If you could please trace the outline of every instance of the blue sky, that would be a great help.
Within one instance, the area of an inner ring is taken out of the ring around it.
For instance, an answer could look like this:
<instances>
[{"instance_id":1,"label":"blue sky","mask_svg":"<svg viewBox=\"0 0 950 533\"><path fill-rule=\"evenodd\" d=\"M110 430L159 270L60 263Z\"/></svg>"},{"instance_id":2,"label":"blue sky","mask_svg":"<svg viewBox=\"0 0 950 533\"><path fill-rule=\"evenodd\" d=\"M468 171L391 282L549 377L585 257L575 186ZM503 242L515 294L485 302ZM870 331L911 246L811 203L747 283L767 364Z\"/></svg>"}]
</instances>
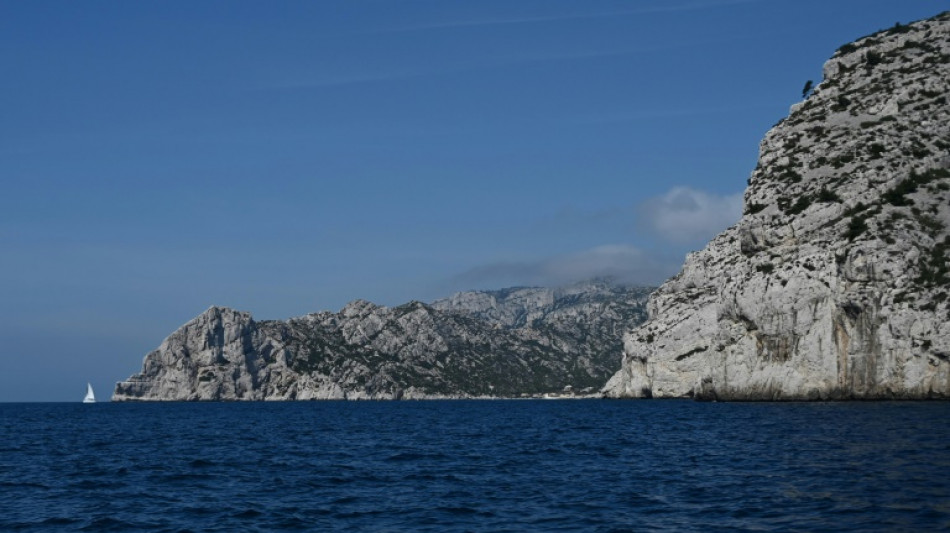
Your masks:
<instances>
[{"instance_id":1,"label":"blue sky","mask_svg":"<svg viewBox=\"0 0 950 533\"><path fill-rule=\"evenodd\" d=\"M251 311L257 318L282 318L341 307L355 297L392 305L413 299L430 300L462 289L561 283L596 275L612 275L652 285L675 273L685 253L738 219L742 193L764 133L798 100L806 79L820 80L822 63L842 44L883 27L928 17L950 7L945 0L889 0L395 1L245 2L238 1L64 2L0 0L0 341L0 401L79 401L89 380L105 398L167 334L214 303Z\"/></svg>"}]
</instances>

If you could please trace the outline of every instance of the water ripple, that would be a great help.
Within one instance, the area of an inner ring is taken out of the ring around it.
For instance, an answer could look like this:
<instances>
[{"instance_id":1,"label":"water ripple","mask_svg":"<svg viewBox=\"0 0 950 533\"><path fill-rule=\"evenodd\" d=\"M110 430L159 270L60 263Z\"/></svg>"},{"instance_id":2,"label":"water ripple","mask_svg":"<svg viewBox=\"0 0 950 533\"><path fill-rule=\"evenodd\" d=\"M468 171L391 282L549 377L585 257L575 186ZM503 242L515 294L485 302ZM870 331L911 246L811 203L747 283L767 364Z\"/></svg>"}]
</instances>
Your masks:
<instances>
[{"instance_id":1,"label":"water ripple","mask_svg":"<svg viewBox=\"0 0 950 533\"><path fill-rule=\"evenodd\" d=\"M700 404L689 402L475 402L459 401L259 404L0 404L0 530L146 531L321 530L360 531L608 531L937 530L950 528L950 403Z\"/></svg>"}]
</instances>

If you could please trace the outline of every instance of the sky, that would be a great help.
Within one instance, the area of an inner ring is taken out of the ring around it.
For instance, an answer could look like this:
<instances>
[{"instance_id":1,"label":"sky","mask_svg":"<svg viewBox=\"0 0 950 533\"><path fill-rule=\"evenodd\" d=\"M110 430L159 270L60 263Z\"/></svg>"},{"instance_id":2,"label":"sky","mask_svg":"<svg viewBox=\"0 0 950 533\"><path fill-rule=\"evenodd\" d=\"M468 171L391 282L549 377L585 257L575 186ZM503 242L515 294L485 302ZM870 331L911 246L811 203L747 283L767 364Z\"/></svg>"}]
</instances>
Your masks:
<instances>
[{"instance_id":1,"label":"sky","mask_svg":"<svg viewBox=\"0 0 950 533\"><path fill-rule=\"evenodd\" d=\"M140 370L143 356L182 324L214 304L250 311L256 318L275 319L340 308L357 297L385 305L444 297L455 291L525 285L558 285L597 276L612 276L631 284L656 285L676 273L685 255L740 218L742 195L763 135L799 100L806 80L820 81L822 65L838 46L871 32L950 10L947 0L625 0L249 1L0 1L0 401L80 401L88 380L104 400L117 382Z\"/></svg>"}]
</instances>

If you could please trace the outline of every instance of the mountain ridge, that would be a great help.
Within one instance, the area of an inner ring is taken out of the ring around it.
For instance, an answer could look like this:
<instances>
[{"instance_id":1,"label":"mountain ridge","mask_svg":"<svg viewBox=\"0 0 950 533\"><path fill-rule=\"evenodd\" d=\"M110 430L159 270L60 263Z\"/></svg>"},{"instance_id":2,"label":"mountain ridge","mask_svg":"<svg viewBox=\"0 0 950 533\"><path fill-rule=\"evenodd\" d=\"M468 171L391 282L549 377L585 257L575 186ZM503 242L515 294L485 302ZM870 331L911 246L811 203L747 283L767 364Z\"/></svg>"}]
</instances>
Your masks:
<instances>
[{"instance_id":1,"label":"mountain ridge","mask_svg":"<svg viewBox=\"0 0 950 533\"><path fill-rule=\"evenodd\" d=\"M142 371L116 384L113 401L374 399L496 397L514 397L559 394L566 389L594 394L619 366L622 347L619 332L645 318L644 305L650 288L622 287L599 281L571 286L567 289L519 288L503 291L470 291L428 304L416 301L389 308L363 300L350 301L338 312L323 311L285 320L256 320L248 313L214 305L179 328L144 358Z\"/></svg>"}]
</instances>

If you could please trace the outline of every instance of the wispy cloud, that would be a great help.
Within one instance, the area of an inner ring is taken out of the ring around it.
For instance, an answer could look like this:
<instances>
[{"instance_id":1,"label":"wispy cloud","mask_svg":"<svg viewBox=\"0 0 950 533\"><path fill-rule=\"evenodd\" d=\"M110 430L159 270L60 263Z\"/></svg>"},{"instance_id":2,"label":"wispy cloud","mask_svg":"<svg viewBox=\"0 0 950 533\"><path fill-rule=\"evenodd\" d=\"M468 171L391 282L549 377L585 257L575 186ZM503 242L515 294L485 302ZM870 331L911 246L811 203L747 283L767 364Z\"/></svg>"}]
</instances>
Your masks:
<instances>
[{"instance_id":1,"label":"wispy cloud","mask_svg":"<svg viewBox=\"0 0 950 533\"><path fill-rule=\"evenodd\" d=\"M327 88L392 81L412 78L434 73L434 70L414 69L401 69L397 70L382 70L343 74L321 74L310 76L302 76L298 78L281 81L272 81L256 89L275 90L287 90Z\"/></svg>"},{"instance_id":2,"label":"wispy cloud","mask_svg":"<svg viewBox=\"0 0 950 533\"><path fill-rule=\"evenodd\" d=\"M437 22L403 26L379 30L372 33L395 33L473 27L526 24L591 19L597 19L676 12L683 12L722 7L755 2L761 0L716 0L712 1L695 1L676 4L666 3L662 5L631 9L589 13L570 13L554 15L546 15L511 17L503 17Z\"/></svg>"},{"instance_id":3,"label":"wispy cloud","mask_svg":"<svg viewBox=\"0 0 950 533\"><path fill-rule=\"evenodd\" d=\"M681 244L702 243L708 241L720 232L739 220L743 206L743 192L726 195L718 195L687 187L675 187L661 197L648 199L637 208L640 225L655 237Z\"/></svg>"},{"instance_id":4,"label":"wispy cloud","mask_svg":"<svg viewBox=\"0 0 950 533\"><path fill-rule=\"evenodd\" d=\"M525 285L556 286L596 277L612 277L628 283L654 286L676 273L681 266L684 252L703 245L740 218L743 205L743 192L721 195L679 185L657 197L650 198L638 204L592 211L582 211L566 208L539 222L535 229L539 231L563 231L567 228L580 228L584 231L615 232L617 227L629 227L630 237L654 243L649 250L628 244L606 244L567 254L528 260L499 261L478 266L453 277L447 285L452 290Z\"/></svg>"},{"instance_id":5,"label":"wispy cloud","mask_svg":"<svg viewBox=\"0 0 950 533\"><path fill-rule=\"evenodd\" d=\"M619 58L644 54L654 54L670 50L703 46L746 39L746 35L729 35L717 38L690 41L660 42L638 47L592 50L570 50L551 52L524 52L513 50L501 56L480 58L446 65L408 67L396 70L384 68L351 73L333 73L295 74L284 80L271 80L262 85L251 87L255 90L281 90L314 89L403 80L431 76L441 76L474 71L513 67L532 64L607 58ZM651 118L653 112L637 111L623 115L589 115L578 117L573 121L580 123L593 123ZM695 114L692 109L672 110L676 114L686 115ZM736 109L722 107L699 112L724 112ZM671 116L666 112L660 111L658 116Z\"/></svg>"},{"instance_id":6,"label":"wispy cloud","mask_svg":"<svg viewBox=\"0 0 950 533\"><path fill-rule=\"evenodd\" d=\"M404 80L409 79L548 62L571 61L652 54L669 50L704 46L747 39L748 35L729 34L712 39L686 40L657 42L642 46L622 48L582 50L563 50L550 52L524 51L513 49L495 57L486 56L448 64L418 65L395 69L384 66L364 71L338 73L328 72L293 74L285 81L271 81L256 89L273 90L316 89ZM700 10L756 2L762 0L720 0L716 1L697 1L675 4L605 12L480 19L421 24L373 31L367 33L382 34L444 29L606 18ZM651 114L638 111L617 117L579 117L579 122L593 122L635 120L639 118L650 118ZM702 112L726 112L729 108L696 111L691 109L673 110L673 114L690 115Z\"/></svg>"},{"instance_id":7,"label":"wispy cloud","mask_svg":"<svg viewBox=\"0 0 950 533\"><path fill-rule=\"evenodd\" d=\"M743 206L743 192L728 194L717 194L683 186L676 186L661 195L647 198L635 204L620 205L594 210L585 210L569 207L564 207L537 221L534 227L539 232L564 232L573 229L580 229L587 233L614 231L618 228L624 228L637 238L650 241L661 250L671 253L678 253L702 245L739 220Z\"/></svg>"},{"instance_id":8,"label":"wispy cloud","mask_svg":"<svg viewBox=\"0 0 950 533\"><path fill-rule=\"evenodd\" d=\"M610 277L622 282L643 285L656 285L675 273L680 263L667 255L652 254L634 246L622 244L612 244L599 246L573 253L549 257L534 261L497 262L476 267L453 278L450 284L458 288L481 288L525 285L532 286L558 286L598 277Z\"/></svg>"},{"instance_id":9,"label":"wispy cloud","mask_svg":"<svg viewBox=\"0 0 950 533\"><path fill-rule=\"evenodd\" d=\"M473 71L486 70L538 63L630 56L640 54L660 52L671 48L692 46L698 43L659 43L654 45L623 49L565 51L549 53L528 53L513 51L498 57L487 57L454 63L449 65L422 66L397 69L383 68L361 72L300 74L289 76L284 80L270 80L260 86L252 87L257 90L287 90L328 88L395 81L432 76L443 76Z\"/></svg>"},{"instance_id":10,"label":"wispy cloud","mask_svg":"<svg viewBox=\"0 0 950 533\"><path fill-rule=\"evenodd\" d=\"M603 124L631 122L661 118L687 117L731 113L754 109L764 109L776 107L771 103L751 103L742 105L680 108L625 110L620 110L610 113L585 114L567 118L569 122L577 124Z\"/></svg>"}]
</instances>

